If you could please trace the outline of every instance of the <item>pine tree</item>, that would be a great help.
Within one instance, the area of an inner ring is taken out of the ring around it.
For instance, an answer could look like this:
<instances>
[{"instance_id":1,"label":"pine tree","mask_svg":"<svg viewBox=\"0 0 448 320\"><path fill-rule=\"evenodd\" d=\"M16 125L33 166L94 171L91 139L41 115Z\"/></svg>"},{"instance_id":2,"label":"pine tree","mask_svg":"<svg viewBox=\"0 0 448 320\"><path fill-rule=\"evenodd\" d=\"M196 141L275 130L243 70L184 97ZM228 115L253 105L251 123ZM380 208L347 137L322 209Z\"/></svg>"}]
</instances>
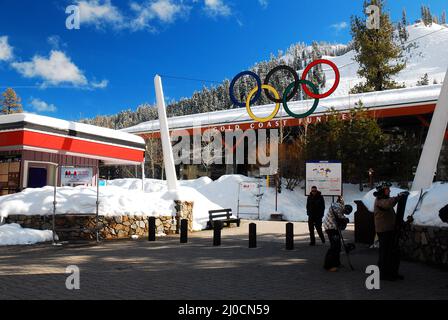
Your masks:
<instances>
[{"instance_id":1,"label":"pine tree","mask_svg":"<svg viewBox=\"0 0 448 320\"><path fill-rule=\"evenodd\" d=\"M349 117L349 120L342 120L341 113L333 108L329 110L328 120L320 123L310 125L307 131L306 152L305 150L307 160L318 158L322 158L340 160L343 164L344 181L348 181L361 180L368 168L372 167L377 168L382 165L378 161L378 157L384 145L384 135L379 125L374 117L370 116L360 100L357 107L351 109Z\"/></svg>"},{"instance_id":2,"label":"pine tree","mask_svg":"<svg viewBox=\"0 0 448 320\"><path fill-rule=\"evenodd\" d=\"M384 0L372 0L371 3L364 2L364 13L367 6L371 4L376 5L380 8L380 29L369 29L366 25L366 18L358 17L352 17L351 27L351 31L353 39L354 48L356 52L355 60L359 63L358 75L366 80L353 88L351 92L355 93L375 91L380 91L402 87L391 78L405 68L406 63L398 61L402 59L403 53L403 47L395 43L394 34L394 28L387 13L383 10L384 6Z\"/></svg>"},{"instance_id":3,"label":"pine tree","mask_svg":"<svg viewBox=\"0 0 448 320\"><path fill-rule=\"evenodd\" d=\"M429 85L429 78L427 73L425 73L417 83L417 86L422 86Z\"/></svg>"},{"instance_id":4,"label":"pine tree","mask_svg":"<svg viewBox=\"0 0 448 320\"><path fill-rule=\"evenodd\" d=\"M325 74L323 71L322 64L320 64L315 67L312 70L309 74L308 79L310 81L317 85L318 85L319 88L324 88L326 84L326 79ZM319 47L318 43L314 41L312 44L312 50L311 57L313 61L317 60L322 58L322 54L319 48Z\"/></svg>"},{"instance_id":5,"label":"pine tree","mask_svg":"<svg viewBox=\"0 0 448 320\"><path fill-rule=\"evenodd\" d=\"M421 8L421 15L422 21L426 27L432 25L432 15L428 6L422 5Z\"/></svg>"},{"instance_id":6,"label":"pine tree","mask_svg":"<svg viewBox=\"0 0 448 320\"><path fill-rule=\"evenodd\" d=\"M409 34L407 30L408 23L407 18L406 10L404 8L402 12L402 16L401 23L400 21L398 27L399 37L400 39L403 44L407 42L409 38Z\"/></svg>"},{"instance_id":7,"label":"pine tree","mask_svg":"<svg viewBox=\"0 0 448 320\"><path fill-rule=\"evenodd\" d=\"M436 24L439 24L438 18L435 14L432 18L432 22Z\"/></svg>"},{"instance_id":8,"label":"pine tree","mask_svg":"<svg viewBox=\"0 0 448 320\"><path fill-rule=\"evenodd\" d=\"M6 114L19 113L23 112L22 106L20 98L12 88L8 88L2 93L1 106L2 107L1 112L2 114Z\"/></svg>"},{"instance_id":9,"label":"pine tree","mask_svg":"<svg viewBox=\"0 0 448 320\"><path fill-rule=\"evenodd\" d=\"M402 19L401 21L404 26L408 26L409 24L407 18L407 13L405 8L403 8L402 13Z\"/></svg>"},{"instance_id":10,"label":"pine tree","mask_svg":"<svg viewBox=\"0 0 448 320\"><path fill-rule=\"evenodd\" d=\"M422 19L426 27L427 26L431 26L432 24L432 15L428 6L422 6L423 13L422 15Z\"/></svg>"},{"instance_id":11,"label":"pine tree","mask_svg":"<svg viewBox=\"0 0 448 320\"><path fill-rule=\"evenodd\" d=\"M447 23L446 20L446 11L443 11L441 15L440 23L442 24L446 24Z\"/></svg>"}]
</instances>

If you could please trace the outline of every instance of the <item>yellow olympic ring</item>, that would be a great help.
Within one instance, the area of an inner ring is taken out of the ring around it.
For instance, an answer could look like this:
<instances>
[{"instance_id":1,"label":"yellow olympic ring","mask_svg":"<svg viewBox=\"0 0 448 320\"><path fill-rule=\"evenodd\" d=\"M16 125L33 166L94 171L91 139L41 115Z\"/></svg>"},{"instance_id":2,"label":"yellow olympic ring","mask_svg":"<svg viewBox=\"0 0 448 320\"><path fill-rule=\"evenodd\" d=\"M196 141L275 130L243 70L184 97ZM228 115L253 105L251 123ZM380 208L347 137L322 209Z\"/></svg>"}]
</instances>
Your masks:
<instances>
[{"instance_id":1,"label":"yellow olympic ring","mask_svg":"<svg viewBox=\"0 0 448 320\"><path fill-rule=\"evenodd\" d=\"M278 112L280 107L280 103L276 103L274 111L268 116L263 118L257 117L252 111L250 105L251 99L254 94L258 91L258 86L251 91L250 92L246 100L246 109L250 117L254 120L258 122L262 122L263 123L271 120L276 116ZM262 84L262 89L266 89L272 92L277 100L281 98L275 88L269 85Z\"/></svg>"}]
</instances>

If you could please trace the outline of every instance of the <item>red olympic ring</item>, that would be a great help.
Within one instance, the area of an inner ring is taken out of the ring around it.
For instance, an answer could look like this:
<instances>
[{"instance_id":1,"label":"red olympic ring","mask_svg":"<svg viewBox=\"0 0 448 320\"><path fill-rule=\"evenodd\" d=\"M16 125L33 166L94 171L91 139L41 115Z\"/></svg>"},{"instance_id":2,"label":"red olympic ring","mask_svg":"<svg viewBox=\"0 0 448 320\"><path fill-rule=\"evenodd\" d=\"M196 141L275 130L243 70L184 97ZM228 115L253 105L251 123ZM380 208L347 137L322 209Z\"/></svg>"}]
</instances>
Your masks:
<instances>
[{"instance_id":1,"label":"red olympic ring","mask_svg":"<svg viewBox=\"0 0 448 320\"><path fill-rule=\"evenodd\" d=\"M321 94L316 94L309 90L309 89L306 84L303 83L301 84L304 91L308 96L314 99L322 99L327 97L333 93L337 88L339 84L340 80L340 74L339 70L336 65L331 61L324 59L319 59L314 61L307 66L302 74L301 80L306 80L307 75L310 70L315 66L319 64L326 64L330 66L333 70L335 74L335 81L333 85L330 90L325 93Z\"/></svg>"}]
</instances>

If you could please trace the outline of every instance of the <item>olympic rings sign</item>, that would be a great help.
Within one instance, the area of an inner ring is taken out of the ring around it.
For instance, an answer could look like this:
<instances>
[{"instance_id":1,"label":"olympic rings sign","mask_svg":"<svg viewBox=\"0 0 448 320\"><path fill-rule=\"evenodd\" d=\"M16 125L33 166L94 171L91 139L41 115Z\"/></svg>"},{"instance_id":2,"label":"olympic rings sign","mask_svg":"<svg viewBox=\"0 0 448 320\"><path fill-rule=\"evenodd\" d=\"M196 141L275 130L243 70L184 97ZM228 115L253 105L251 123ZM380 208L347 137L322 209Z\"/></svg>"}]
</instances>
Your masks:
<instances>
[{"instance_id":1,"label":"olympic rings sign","mask_svg":"<svg viewBox=\"0 0 448 320\"><path fill-rule=\"evenodd\" d=\"M268 73L263 83L258 75L251 71L245 71L241 72L235 76L230 84L229 90L231 101L236 105L243 108L245 107L250 117L257 122L266 122L272 120L277 114L280 108L280 103L282 103L285 110L289 116L296 118L304 118L312 114L316 109L319 103L319 99L325 98L331 95L338 87L340 79L340 72L336 65L331 61L324 59L318 59L309 64L305 69L300 80L296 71L292 68L285 65L281 65L274 68ZM335 74L335 81L332 87L326 93L320 94L317 86L306 79L307 75L311 69L319 64L327 64L332 68ZM300 85L307 95L315 100L312 107L306 112L301 114L294 114L289 108L287 103L295 96L299 89ZM249 92L245 102L241 102L237 100L234 94L234 87L237 80L244 76L251 76L256 80L257 86ZM285 90L281 97L275 88L269 85L269 81L274 74L280 70L284 70L288 72L293 76L294 80ZM275 103L274 111L268 117L257 117L252 111L250 105L256 102L260 97L263 91L269 100ZM309 86L312 91L308 88Z\"/></svg>"}]
</instances>

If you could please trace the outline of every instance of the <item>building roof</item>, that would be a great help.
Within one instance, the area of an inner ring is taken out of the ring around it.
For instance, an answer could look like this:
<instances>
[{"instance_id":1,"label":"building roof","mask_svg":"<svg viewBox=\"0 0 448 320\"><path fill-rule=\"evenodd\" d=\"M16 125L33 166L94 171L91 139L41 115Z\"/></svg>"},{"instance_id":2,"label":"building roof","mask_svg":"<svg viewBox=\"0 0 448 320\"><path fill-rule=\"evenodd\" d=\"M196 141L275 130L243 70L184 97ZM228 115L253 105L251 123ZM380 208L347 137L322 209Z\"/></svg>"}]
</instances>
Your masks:
<instances>
[{"instance_id":1,"label":"building roof","mask_svg":"<svg viewBox=\"0 0 448 320\"><path fill-rule=\"evenodd\" d=\"M385 91L356 94L321 99L318 107L313 115L316 116L326 114L331 107L339 111L347 111L357 106L360 100L366 108L370 110L393 108L403 108L403 113L408 108L412 106L422 106L436 103L440 94L441 89L441 85L430 85L424 86L390 90ZM174 117L168 119L168 125L171 130L182 129L188 129L193 127L210 126L216 126L230 124L236 124L254 122L247 113L245 108L227 109L226 110ZM159 124L159 120L153 120L120 130L127 133L141 134L157 132L160 130ZM290 102L288 105L292 112L298 114L303 113L309 110L314 100L307 100L303 101ZM259 117L266 117L273 111L274 105L270 105L256 106L252 108L253 112ZM283 119L293 119L282 109L281 113L279 112L274 120Z\"/></svg>"},{"instance_id":2,"label":"building roof","mask_svg":"<svg viewBox=\"0 0 448 320\"><path fill-rule=\"evenodd\" d=\"M15 113L17 114L0 115L0 125L8 123L13 123L26 122L26 123L49 126L53 128L64 130L71 130L101 137L105 137L140 144L144 144L144 139L136 135L116 130L91 125L77 122L63 120L61 119L45 116L28 113Z\"/></svg>"},{"instance_id":3,"label":"building roof","mask_svg":"<svg viewBox=\"0 0 448 320\"><path fill-rule=\"evenodd\" d=\"M145 142L143 138L132 134L115 130L38 115L25 113L20 114L0 115L0 150L20 150L22 149L78 156L101 160L108 164L135 164L143 161L145 149Z\"/></svg>"}]
</instances>

